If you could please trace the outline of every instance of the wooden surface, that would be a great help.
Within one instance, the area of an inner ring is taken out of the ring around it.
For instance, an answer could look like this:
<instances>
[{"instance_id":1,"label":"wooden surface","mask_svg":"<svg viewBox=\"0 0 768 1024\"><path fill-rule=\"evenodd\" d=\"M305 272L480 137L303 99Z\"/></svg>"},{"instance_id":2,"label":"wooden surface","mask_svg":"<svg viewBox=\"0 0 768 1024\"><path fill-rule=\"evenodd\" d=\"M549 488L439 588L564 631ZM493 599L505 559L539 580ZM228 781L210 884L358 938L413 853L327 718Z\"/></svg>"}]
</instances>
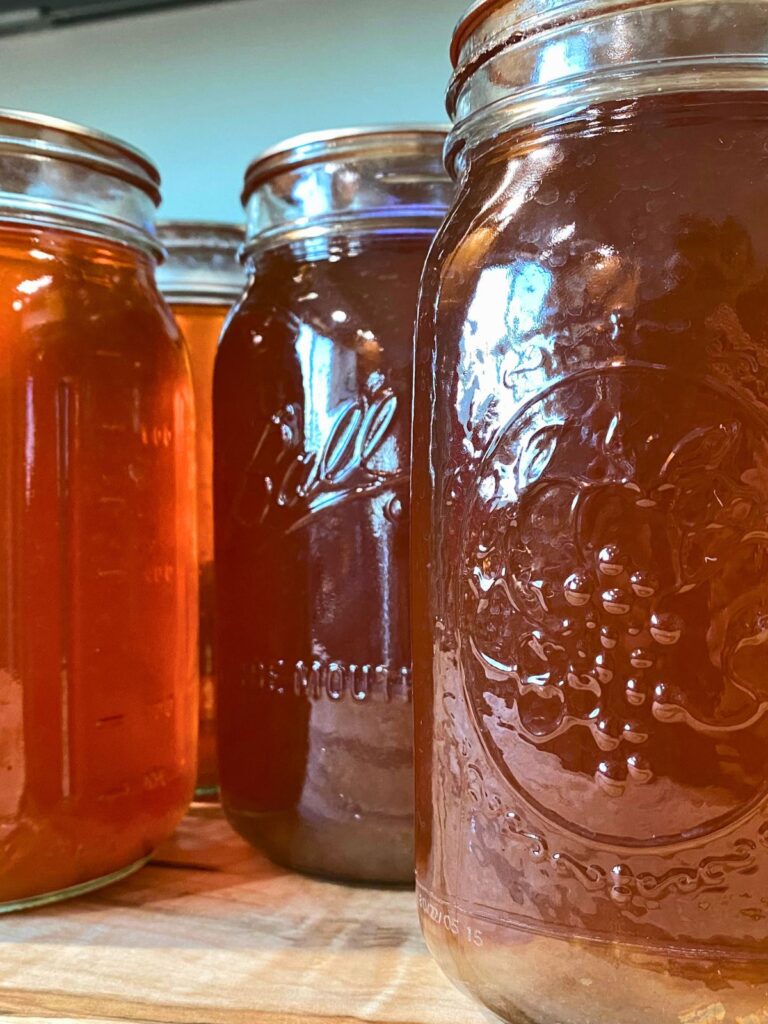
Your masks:
<instances>
[{"instance_id":1,"label":"wooden surface","mask_svg":"<svg viewBox=\"0 0 768 1024\"><path fill-rule=\"evenodd\" d=\"M349 1024L372 1021L393 1024L479 1024L486 1019L446 981L431 960L419 934L412 892L333 885L292 874L271 865L231 832L216 810L193 810L173 839L147 868L126 881L83 898L36 911L0 917L0 1021L33 1022L180 1022L194 1024Z\"/></svg>"}]
</instances>

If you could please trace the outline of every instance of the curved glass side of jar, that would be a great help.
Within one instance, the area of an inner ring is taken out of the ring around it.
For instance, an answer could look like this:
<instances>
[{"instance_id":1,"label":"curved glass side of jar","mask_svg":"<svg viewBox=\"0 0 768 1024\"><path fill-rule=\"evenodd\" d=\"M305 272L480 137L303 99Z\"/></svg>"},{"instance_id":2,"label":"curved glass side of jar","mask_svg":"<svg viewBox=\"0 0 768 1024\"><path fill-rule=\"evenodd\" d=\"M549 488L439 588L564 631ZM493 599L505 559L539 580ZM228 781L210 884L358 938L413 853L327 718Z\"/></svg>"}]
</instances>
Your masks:
<instances>
[{"instance_id":1,"label":"curved glass side of jar","mask_svg":"<svg viewBox=\"0 0 768 1024\"><path fill-rule=\"evenodd\" d=\"M467 162L459 198L436 242L425 279L418 331L412 508L415 709L417 723L417 886L422 926L431 949L450 977L504 1020L677 1024L693 1019L752 1020L768 1000L768 949L763 922L768 895L767 463L768 390L768 92L705 91L606 102L548 128L488 139Z\"/></svg>"},{"instance_id":2,"label":"curved glass side of jar","mask_svg":"<svg viewBox=\"0 0 768 1024\"><path fill-rule=\"evenodd\" d=\"M52 228L0 223L0 417L0 472L4 481L0 518L0 623L0 912L81 893L132 871L170 834L186 809L194 784L196 717L194 486L189 449L193 441L192 393L187 362L178 332L154 284L154 258L117 242Z\"/></svg>"},{"instance_id":3,"label":"curved glass side of jar","mask_svg":"<svg viewBox=\"0 0 768 1024\"><path fill-rule=\"evenodd\" d=\"M157 271L158 286L170 305L186 343L191 365L195 402L197 481L197 510L200 612L199 644L200 708L196 799L206 801L218 799L218 776L216 742L214 545L213 528L213 479L212 395L214 362L222 328L233 304L241 295L246 277L238 256L244 239L244 229L238 225L188 221L172 221L158 224L159 238L166 251L166 258Z\"/></svg>"},{"instance_id":4,"label":"curved glass side of jar","mask_svg":"<svg viewBox=\"0 0 768 1024\"><path fill-rule=\"evenodd\" d=\"M136 869L172 830L185 811L193 787L196 722L196 584L192 392L187 359L177 329L155 285L154 209L159 201L159 175L147 157L119 140L65 121L0 109L0 335L2 342L0 461L4 499L0 506L0 603L0 913L84 892Z\"/></svg>"},{"instance_id":5,"label":"curved glass side of jar","mask_svg":"<svg viewBox=\"0 0 768 1024\"><path fill-rule=\"evenodd\" d=\"M395 126L303 136L264 154L247 170L244 196L248 217L249 289L226 325L216 362L214 388L214 474L219 664L219 744L222 803L234 827L278 862L309 872L358 881L413 882L413 754L410 652L408 502L412 381L412 338L420 276L429 244L444 214L453 187L441 166L445 131L432 126Z\"/></svg>"},{"instance_id":6,"label":"curved glass side of jar","mask_svg":"<svg viewBox=\"0 0 768 1024\"><path fill-rule=\"evenodd\" d=\"M351 879L409 883L413 876L412 720L408 585L408 478L413 326L419 278L431 236L418 232L343 238L274 248L258 258L251 287L227 326L217 358L214 398L216 534L219 623L219 731L222 802L234 827L276 861L304 871Z\"/></svg>"},{"instance_id":7,"label":"curved glass side of jar","mask_svg":"<svg viewBox=\"0 0 768 1024\"><path fill-rule=\"evenodd\" d=\"M457 120L448 155L462 182L460 197L436 246L425 284L418 345L413 510L415 700L420 730L417 751L419 901L425 935L447 972L505 1020L681 1021L699 1014L746 1020L765 1006L768 950L758 923L768 891L764 835L768 793L762 617L767 598L762 565L767 484L764 466L768 222L763 217L768 111L765 4L481 0L457 30L449 105Z\"/></svg>"}]
</instances>

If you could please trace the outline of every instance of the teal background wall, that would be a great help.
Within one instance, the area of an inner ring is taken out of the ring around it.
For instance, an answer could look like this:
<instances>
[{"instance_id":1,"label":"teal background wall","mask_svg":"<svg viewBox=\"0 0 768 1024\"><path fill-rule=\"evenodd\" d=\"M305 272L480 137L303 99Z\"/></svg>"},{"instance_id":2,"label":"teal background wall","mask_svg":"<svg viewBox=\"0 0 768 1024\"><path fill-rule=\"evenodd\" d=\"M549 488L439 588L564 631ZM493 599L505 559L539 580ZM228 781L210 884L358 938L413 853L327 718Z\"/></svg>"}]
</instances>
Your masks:
<instances>
[{"instance_id":1,"label":"teal background wall","mask_svg":"<svg viewBox=\"0 0 768 1024\"><path fill-rule=\"evenodd\" d=\"M245 163L261 149L295 133L324 128L393 121L445 120L444 93L449 74L448 50L452 30L469 0L239 0L232 2L112 20L0 39L0 105L47 113L85 123L120 136L145 150L159 165L165 183L162 216L236 220L240 215L239 192Z\"/></svg>"}]
</instances>

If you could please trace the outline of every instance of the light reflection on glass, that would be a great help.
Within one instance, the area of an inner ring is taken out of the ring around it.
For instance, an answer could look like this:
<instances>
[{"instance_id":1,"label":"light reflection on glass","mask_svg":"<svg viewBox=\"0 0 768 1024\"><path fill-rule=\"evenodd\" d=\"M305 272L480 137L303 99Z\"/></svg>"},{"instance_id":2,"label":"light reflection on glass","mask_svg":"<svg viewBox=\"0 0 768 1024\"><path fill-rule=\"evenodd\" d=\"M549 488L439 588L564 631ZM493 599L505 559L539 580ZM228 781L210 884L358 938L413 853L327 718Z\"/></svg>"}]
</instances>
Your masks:
<instances>
[{"instance_id":1,"label":"light reflection on glass","mask_svg":"<svg viewBox=\"0 0 768 1024\"><path fill-rule=\"evenodd\" d=\"M348 403L339 402L339 395L346 393L349 381L354 381L357 355L354 348L346 349L319 332L306 322L299 325L296 349L302 373L305 398L304 409L305 426L304 424L305 445L310 449L318 443L322 443L330 437L341 413Z\"/></svg>"},{"instance_id":2,"label":"light reflection on glass","mask_svg":"<svg viewBox=\"0 0 768 1024\"><path fill-rule=\"evenodd\" d=\"M570 224L564 225L552 231L550 237L550 245L555 246L561 244L571 238L572 238L575 232L575 222L571 222Z\"/></svg>"},{"instance_id":3,"label":"light reflection on glass","mask_svg":"<svg viewBox=\"0 0 768 1024\"><path fill-rule=\"evenodd\" d=\"M456 406L459 421L466 424L482 419L478 410L487 409L487 422L497 425L507 422L517 411L519 390L514 386L514 374L526 373L526 390L540 385L531 381L531 374L539 373L542 386L546 371L538 354L542 340L537 330L551 284L551 273L535 261L519 260L509 266L487 268L481 272L463 329Z\"/></svg>"},{"instance_id":4,"label":"light reflection on glass","mask_svg":"<svg viewBox=\"0 0 768 1024\"><path fill-rule=\"evenodd\" d=\"M44 275L38 278L25 280L19 283L16 287L17 291L27 295L32 295L51 284L53 280L52 276L48 275Z\"/></svg>"},{"instance_id":5,"label":"light reflection on glass","mask_svg":"<svg viewBox=\"0 0 768 1024\"><path fill-rule=\"evenodd\" d=\"M589 55L586 40L573 35L568 38L549 43L543 50L538 60L538 66L533 76L534 81L541 85L575 75L583 74L589 67Z\"/></svg>"},{"instance_id":6,"label":"light reflection on glass","mask_svg":"<svg viewBox=\"0 0 768 1024\"><path fill-rule=\"evenodd\" d=\"M329 383L335 354L333 340L316 333L308 323L300 323L296 349L301 367L305 397L304 413L305 417L305 443L309 444L312 439L321 439L329 436L334 418L335 409L330 404L333 397L333 391Z\"/></svg>"},{"instance_id":7,"label":"light reflection on glass","mask_svg":"<svg viewBox=\"0 0 768 1024\"><path fill-rule=\"evenodd\" d=\"M35 420L34 381L33 377L28 377L25 383L25 435L24 439L25 461L25 498L28 504L31 499L33 483L33 469L35 462L36 429Z\"/></svg>"},{"instance_id":8,"label":"light reflection on glass","mask_svg":"<svg viewBox=\"0 0 768 1024\"><path fill-rule=\"evenodd\" d=\"M327 170L319 168L319 171L305 170L303 178L297 177L293 190L295 198L291 203L301 210L302 218L308 220L316 216L321 216L327 211L328 197Z\"/></svg>"}]
</instances>

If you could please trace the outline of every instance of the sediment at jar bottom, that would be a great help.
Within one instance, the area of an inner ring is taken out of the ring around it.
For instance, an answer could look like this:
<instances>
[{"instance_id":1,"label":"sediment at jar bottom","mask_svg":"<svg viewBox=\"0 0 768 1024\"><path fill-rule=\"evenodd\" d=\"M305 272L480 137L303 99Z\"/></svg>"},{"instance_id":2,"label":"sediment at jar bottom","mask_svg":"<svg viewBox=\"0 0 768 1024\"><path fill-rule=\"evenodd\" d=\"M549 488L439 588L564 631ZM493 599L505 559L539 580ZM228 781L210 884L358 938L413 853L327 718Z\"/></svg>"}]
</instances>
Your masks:
<instances>
[{"instance_id":1,"label":"sediment at jar bottom","mask_svg":"<svg viewBox=\"0 0 768 1024\"><path fill-rule=\"evenodd\" d=\"M592 941L490 925L487 921L465 914L435 922L422 908L420 915L422 929L430 951L452 983L510 1024L752 1024L768 1019L768 952L751 956L730 951L632 945L614 941Z\"/></svg>"},{"instance_id":2,"label":"sediment at jar bottom","mask_svg":"<svg viewBox=\"0 0 768 1024\"><path fill-rule=\"evenodd\" d=\"M413 825L411 820L388 823L380 821L332 822L322 819L312 820L293 811L269 812L252 812L225 804L224 809L230 823L241 836L265 853L276 864L303 873L325 877L336 881L413 886Z\"/></svg>"},{"instance_id":3,"label":"sediment at jar bottom","mask_svg":"<svg viewBox=\"0 0 768 1024\"><path fill-rule=\"evenodd\" d=\"M301 743L294 748L288 747L286 730L283 734L282 756L300 756L301 787L289 800L273 801L271 808L264 798L277 771L274 762L263 771L254 763L248 777L242 780L223 772L224 807L236 829L277 863L304 872L343 880L390 884L412 884L414 872L413 830L411 708L409 703L389 703L380 696L369 705L345 697L336 702L273 693L274 700L290 701L293 724L301 724L307 731L292 737Z\"/></svg>"}]
</instances>

